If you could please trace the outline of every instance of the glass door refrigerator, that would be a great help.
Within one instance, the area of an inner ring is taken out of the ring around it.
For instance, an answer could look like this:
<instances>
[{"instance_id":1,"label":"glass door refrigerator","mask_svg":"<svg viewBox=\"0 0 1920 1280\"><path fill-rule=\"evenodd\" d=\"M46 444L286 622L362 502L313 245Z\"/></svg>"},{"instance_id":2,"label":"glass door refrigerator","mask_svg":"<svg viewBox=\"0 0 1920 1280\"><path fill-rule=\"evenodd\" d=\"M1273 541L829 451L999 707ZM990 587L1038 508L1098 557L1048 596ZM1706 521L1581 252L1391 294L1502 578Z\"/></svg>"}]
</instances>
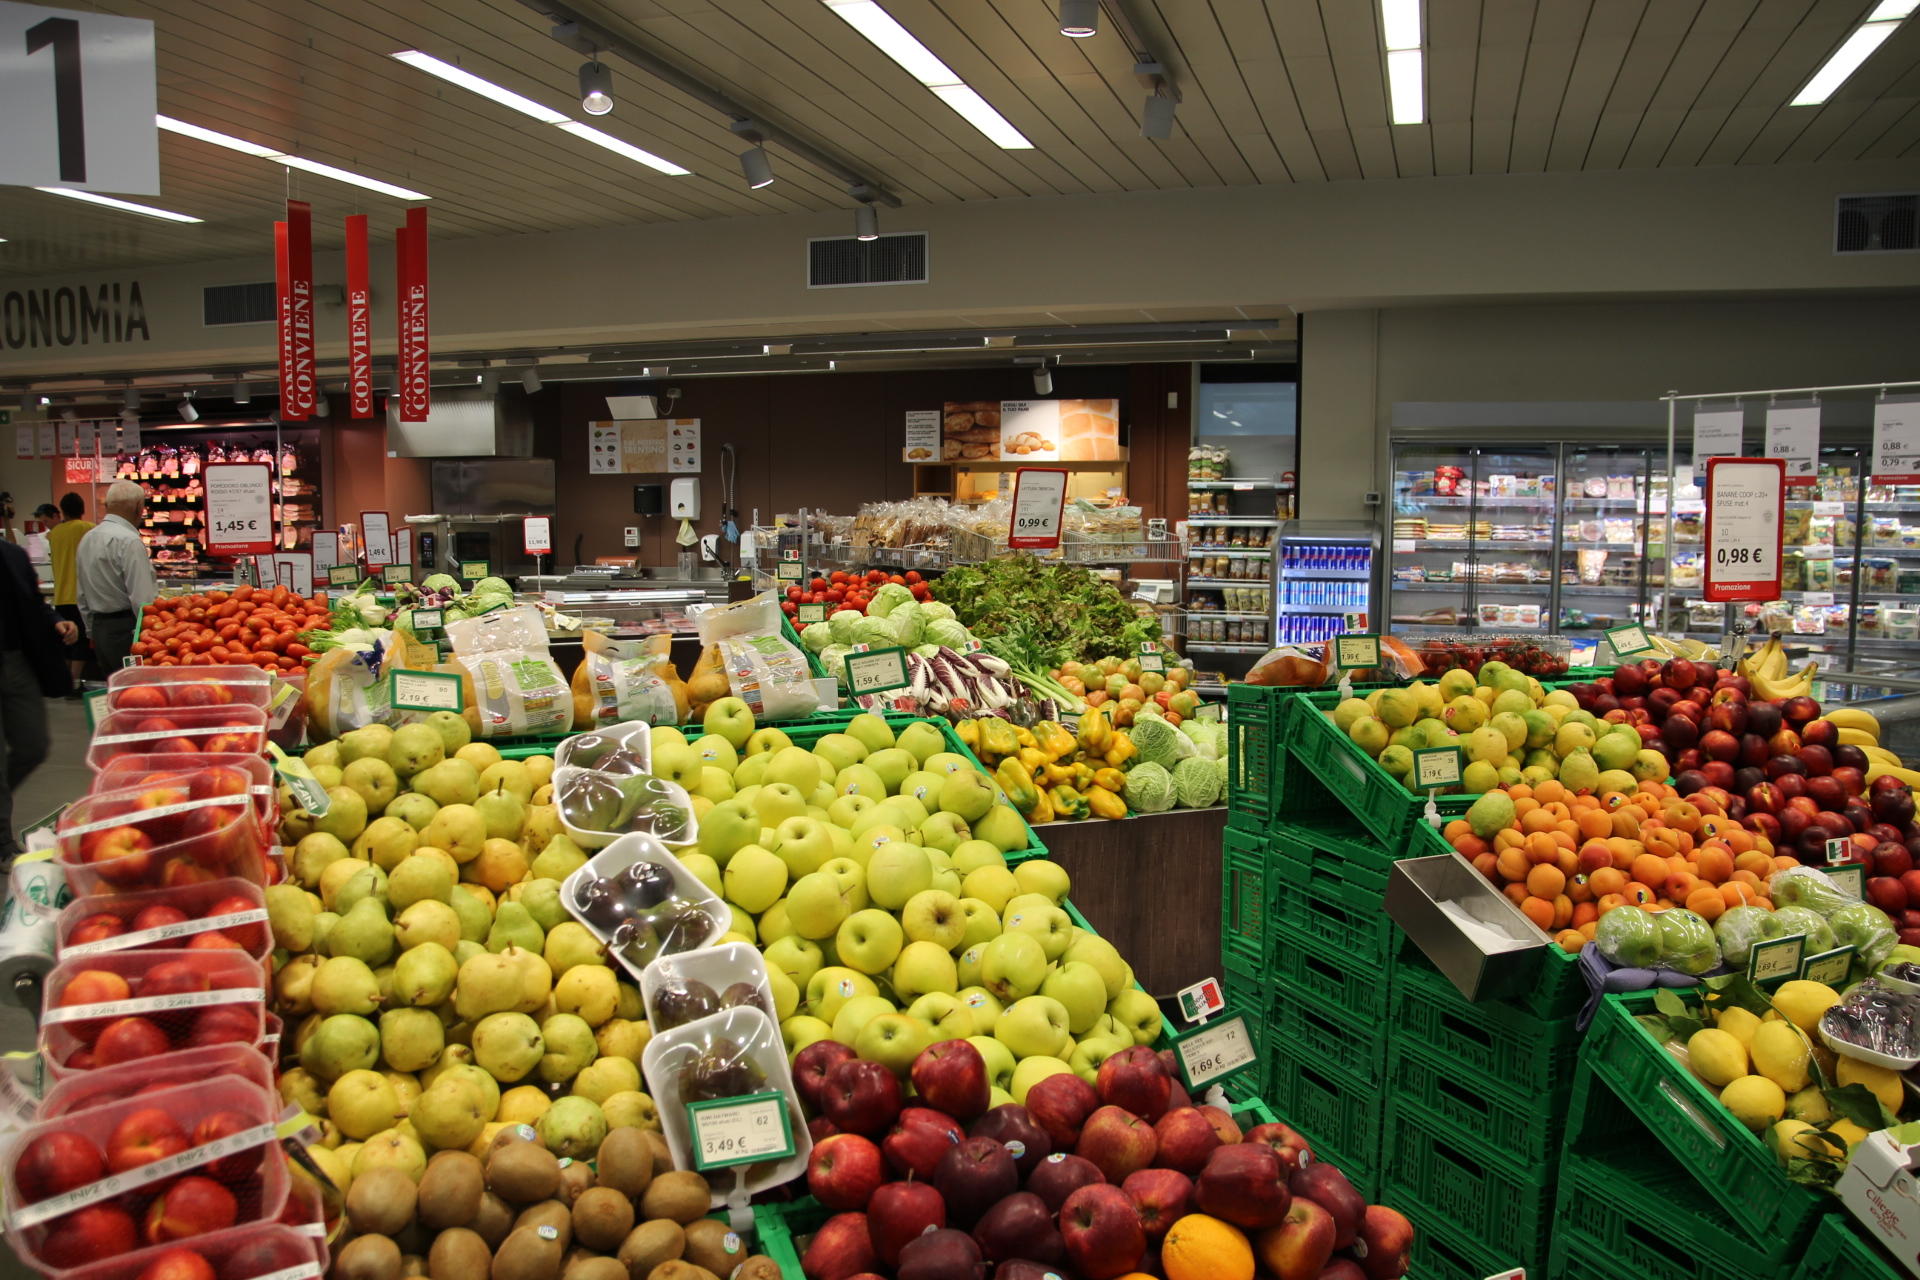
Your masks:
<instances>
[{"instance_id":1,"label":"glass door refrigerator","mask_svg":"<svg viewBox=\"0 0 1920 1280\"><path fill-rule=\"evenodd\" d=\"M1373 572L1378 533L1370 523L1343 521L1292 522L1283 525L1279 534L1279 596L1275 606L1274 633L1276 644L1318 643L1349 631L1373 631L1380 622L1373 605Z\"/></svg>"},{"instance_id":2,"label":"glass door refrigerator","mask_svg":"<svg viewBox=\"0 0 1920 1280\"><path fill-rule=\"evenodd\" d=\"M1663 536L1663 527L1650 533L1646 509L1655 462L1649 449L1636 447L1588 447L1568 445L1563 448L1562 472L1564 480L1559 511L1555 627L1562 633L1595 632L1643 619L1649 586L1648 541ZM1659 466L1664 472L1664 450Z\"/></svg>"},{"instance_id":3,"label":"glass door refrigerator","mask_svg":"<svg viewBox=\"0 0 1920 1280\"><path fill-rule=\"evenodd\" d=\"M1559 450L1551 447L1396 445L1393 476L1392 570L1388 598L1389 627L1394 633L1414 636L1461 630L1544 632L1552 627Z\"/></svg>"}]
</instances>

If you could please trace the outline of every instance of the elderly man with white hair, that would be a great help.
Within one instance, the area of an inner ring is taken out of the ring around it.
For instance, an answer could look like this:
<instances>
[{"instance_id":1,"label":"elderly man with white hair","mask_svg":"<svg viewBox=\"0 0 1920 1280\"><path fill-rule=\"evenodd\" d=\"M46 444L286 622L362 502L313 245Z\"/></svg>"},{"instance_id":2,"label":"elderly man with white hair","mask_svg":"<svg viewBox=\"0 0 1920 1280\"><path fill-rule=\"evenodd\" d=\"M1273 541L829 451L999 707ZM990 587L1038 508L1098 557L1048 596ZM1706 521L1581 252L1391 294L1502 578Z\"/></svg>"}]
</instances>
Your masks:
<instances>
[{"instance_id":1,"label":"elderly man with white hair","mask_svg":"<svg viewBox=\"0 0 1920 1280\"><path fill-rule=\"evenodd\" d=\"M117 480L108 488L103 504L106 514L79 542L77 557L78 603L102 671L106 676L119 669L130 652L139 610L157 596L157 584L149 553L138 531L146 497L142 486L130 480Z\"/></svg>"}]
</instances>

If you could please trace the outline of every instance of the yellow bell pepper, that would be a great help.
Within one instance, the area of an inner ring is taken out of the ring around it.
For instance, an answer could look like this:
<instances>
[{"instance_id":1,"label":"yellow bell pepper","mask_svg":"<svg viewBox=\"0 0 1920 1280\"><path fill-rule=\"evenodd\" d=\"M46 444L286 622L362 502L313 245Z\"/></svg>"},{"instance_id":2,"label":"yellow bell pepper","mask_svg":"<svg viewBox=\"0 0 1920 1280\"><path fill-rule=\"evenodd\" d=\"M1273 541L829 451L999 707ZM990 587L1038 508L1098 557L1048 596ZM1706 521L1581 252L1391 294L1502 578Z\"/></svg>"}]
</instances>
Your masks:
<instances>
[{"instance_id":1,"label":"yellow bell pepper","mask_svg":"<svg viewBox=\"0 0 1920 1280\"><path fill-rule=\"evenodd\" d=\"M1072 784L1076 789L1084 792L1094 786L1094 769L1089 765L1078 761L1071 765L1071 770L1073 779Z\"/></svg>"},{"instance_id":2,"label":"yellow bell pepper","mask_svg":"<svg viewBox=\"0 0 1920 1280\"><path fill-rule=\"evenodd\" d=\"M1031 773L1038 774L1041 769L1050 762L1044 752L1036 747L1022 747L1018 757Z\"/></svg>"},{"instance_id":3,"label":"yellow bell pepper","mask_svg":"<svg viewBox=\"0 0 1920 1280\"><path fill-rule=\"evenodd\" d=\"M994 771L994 778L1006 793L1009 801L1015 809L1025 814L1035 806L1038 790L1033 777L1026 765L1017 758L1011 757L1001 761Z\"/></svg>"},{"instance_id":4,"label":"yellow bell pepper","mask_svg":"<svg viewBox=\"0 0 1920 1280\"><path fill-rule=\"evenodd\" d=\"M1069 786L1058 786L1051 789L1048 794L1057 818L1074 821L1082 820L1089 815L1088 799Z\"/></svg>"},{"instance_id":5,"label":"yellow bell pepper","mask_svg":"<svg viewBox=\"0 0 1920 1280\"><path fill-rule=\"evenodd\" d=\"M1124 768L1129 761L1137 757L1138 752L1129 735L1123 732L1113 732L1111 736L1111 742L1103 757L1106 764L1114 768Z\"/></svg>"},{"instance_id":6,"label":"yellow bell pepper","mask_svg":"<svg viewBox=\"0 0 1920 1280\"><path fill-rule=\"evenodd\" d=\"M1011 722L994 717L984 717L977 720L980 750L999 758L1016 755L1020 745Z\"/></svg>"},{"instance_id":7,"label":"yellow bell pepper","mask_svg":"<svg viewBox=\"0 0 1920 1280\"><path fill-rule=\"evenodd\" d=\"M1072 786L1074 782L1073 767L1055 762L1048 762L1035 777L1046 787L1063 786Z\"/></svg>"},{"instance_id":8,"label":"yellow bell pepper","mask_svg":"<svg viewBox=\"0 0 1920 1280\"><path fill-rule=\"evenodd\" d=\"M1056 722L1042 721L1035 726L1034 735L1040 748L1053 760L1061 760L1073 755L1079 747L1075 738Z\"/></svg>"},{"instance_id":9,"label":"yellow bell pepper","mask_svg":"<svg viewBox=\"0 0 1920 1280\"><path fill-rule=\"evenodd\" d=\"M1094 816L1104 819L1124 819L1127 815L1127 807L1125 801L1113 791L1096 786L1084 793L1090 810Z\"/></svg>"},{"instance_id":10,"label":"yellow bell pepper","mask_svg":"<svg viewBox=\"0 0 1920 1280\"><path fill-rule=\"evenodd\" d=\"M1040 746L1033 731L1024 727L1016 726L1014 732L1020 748L1036 748Z\"/></svg>"},{"instance_id":11,"label":"yellow bell pepper","mask_svg":"<svg viewBox=\"0 0 1920 1280\"><path fill-rule=\"evenodd\" d=\"M1094 772L1093 782L1095 787L1119 795L1125 788L1125 774L1117 768L1103 767Z\"/></svg>"},{"instance_id":12,"label":"yellow bell pepper","mask_svg":"<svg viewBox=\"0 0 1920 1280\"><path fill-rule=\"evenodd\" d=\"M1030 825L1038 825L1056 820L1056 815L1047 791L1039 790L1034 808L1023 815Z\"/></svg>"},{"instance_id":13,"label":"yellow bell pepper","mask_svg":"<svg viewBox=\"0 0 1920 1280\"><path fill-rule=\"evenodd\" d=\"M1085 712L1080 719L1078 739L1080 746L1089 754L1102 755L1108 750L1113 734L1104 708L1095 707Z\"/></svg>"},{"instance_id":14,"label":"yellow bell pepper","mask_svg":"<svg viewBox=\"0 0 1920 1280\"><path fill-rule=\"evenodd\" d=\"M979 750L979 721L972 719L966 719L960 721L955 727L956 734L967 748L977 754Z\"/></svg>"}]
</instances>

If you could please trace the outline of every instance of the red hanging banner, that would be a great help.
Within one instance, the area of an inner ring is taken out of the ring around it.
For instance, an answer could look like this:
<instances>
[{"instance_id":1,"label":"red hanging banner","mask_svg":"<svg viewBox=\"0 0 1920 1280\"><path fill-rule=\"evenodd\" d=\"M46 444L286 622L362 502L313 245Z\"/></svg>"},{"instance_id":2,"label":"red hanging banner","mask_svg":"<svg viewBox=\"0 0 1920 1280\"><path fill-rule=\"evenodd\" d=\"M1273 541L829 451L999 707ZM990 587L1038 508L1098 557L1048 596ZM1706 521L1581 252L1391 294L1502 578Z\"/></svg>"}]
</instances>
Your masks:
<instances>
[{"instance_id":1,"label":"red hanging banner","mask_svg":"<svg viewBox=\"0 0 1920 1280\"><path fill-rule=\"evenodd\" d=\"M354 419L372 418L373 412L369 271L369 218L365 215L352 215L345 219L346 298L347 308L350 417Z\"/></svg>"},{"instance_id":2,"label":"red hanging banner","mask_svg":"<svg viewBox=\"0 0 1920 1280\"><path fill-rule=\"evenodd\" d=\"M408 210L406 226L397 232L398 255L399 371L400 420L404 422L425 422L431 405L426 211L423 207Z\"/></svg>"},{"instance_id":3,"label":"red hanging banner","mask_svg":"<svg viewBox=\"0 0 1920 1280\"><path fill-rule=\"evenodd\" d=\"M282 388L282 417L300 422L311 417L316 406L315 345L312 252L311 208L307 202L288 200L287 205L287 240L291 381Z\"/></svg>"},{"instance_id":4,"label":"red hanging banner","mask_svg":"<svg viewBox=\"0 0 1920 1280\"><path fill-rule=\"evenodd\" d=\"M278 363L278 382L282 403L282 417L292 417L292 336L289 276L289 257L288 224L277 220L274 224L274 238L276 277L276 344Z\"/></svg>"}]
</instances>

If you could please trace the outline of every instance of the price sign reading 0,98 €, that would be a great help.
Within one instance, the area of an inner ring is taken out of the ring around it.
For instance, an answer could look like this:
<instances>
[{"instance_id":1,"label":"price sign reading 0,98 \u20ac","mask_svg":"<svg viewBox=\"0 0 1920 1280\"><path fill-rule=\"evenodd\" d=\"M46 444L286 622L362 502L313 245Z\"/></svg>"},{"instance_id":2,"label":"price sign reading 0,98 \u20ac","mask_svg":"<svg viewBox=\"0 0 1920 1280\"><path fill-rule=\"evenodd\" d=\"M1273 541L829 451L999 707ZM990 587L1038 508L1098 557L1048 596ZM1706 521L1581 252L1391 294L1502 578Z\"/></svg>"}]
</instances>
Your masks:
<instances>
[{"instance_id":1,"label":"price sign reading 0,98 \u20ac","mask_svg":"<svg viewBox=\"0 0 1920 1280\"><path fill-rule=\"evenodd\" d=\"M203 469L206 503L207 551L223 555L271 554L275 547L269 464L260 463L211 463Z\"/></svg>"},{"instance_id":2,"label":"price sign reading 0,98 \u20ac","mask_svg":"<svg viewBox=\"0 0 1920 1280\"><path fill-rule=\"evenodd\" d=\"M1705 491L1706 533L1703 597L1711 602L1772 601L1780 598L1781 566L1786 468L1783 459L1713 458L1707 462Z\"/></svg>"}]
</instances>

